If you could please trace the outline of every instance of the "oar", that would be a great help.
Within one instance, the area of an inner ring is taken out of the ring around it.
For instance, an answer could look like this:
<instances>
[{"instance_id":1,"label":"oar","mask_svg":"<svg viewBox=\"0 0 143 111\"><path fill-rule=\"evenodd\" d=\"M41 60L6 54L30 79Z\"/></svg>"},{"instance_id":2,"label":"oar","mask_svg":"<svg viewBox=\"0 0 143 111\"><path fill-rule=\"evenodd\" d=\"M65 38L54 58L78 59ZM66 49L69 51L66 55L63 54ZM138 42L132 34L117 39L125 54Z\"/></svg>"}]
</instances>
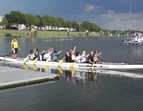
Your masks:
<instances>
[{"instance_id":1,"label":"oar","mask_svg":"<svg viewBox=\"0 0 143 111\"><path fill-rule=\"evenodd\" d=\"M94 64L93 62L91 69L92 72L94 72Z\"/></svg>"},{"instance_id":2,"label":"oar","mask_svg":"<svg viewBox=\"0 0 143 111\"><path fill-rule=\"evenodd\" d=\"M14 53L13 52L13 51L12 51L7 55L5 56L9 56Z\"/></svg>"},{"instance_id":3,"label":"oar","mask_svg":"<svg viewBox=\"0 0 143 111\"><path fill-rule=\"evenodd\" d=\"M23 65L23 68L27 70L28 70L30 69L26 66L28 65Z\"/></svg>"},{"instance_id":4,"label":"oar","mask_svg":"<svg viewBox=\"0 0 143 111\"><path fill-rule=\"evenodd\" d=\"M70 68L74 66L76 63L77 62L74 62L69 65Z\"/></svg>"},{"instance_id":5,"label":"oar","mask_svg":"<svg viewBox=\"0 0 143 111\"><path fill-rule=\"evenodd\" d=\"M25 61L26 63L29 58L29 56L25 57L27 58L24 58L23 62L25 63Z\"/></svg>"},{"instance_id":6,"label":"oar","mask_svg":"<svg viewBox=\"0 0 143 111\"><path fill-rule=\"evenodd\" d=\"M4 58L4 61L6 61L6 56L2 57Z\"/></svg>"},{"instance_id":7,"label":"oar","mask_svg":"<svg viewBox=\"0 0 143 111\"><path fill-rule=\"evenodd\" d=\"M64 72L59 66L57 69L62 75Z\"/></svg>"},{"instance_id":8,"label":"oar","mask_svg":"<svg viewBox=\"0 0 143 111\"><path fill-rule=\"evenodd\" d=\"M36 71L38 71L38 68L34 65L31 67Z\"/></svg>"},{"instance_id":9,"label":"oar","mask_svg":"<svg viewBox=\"0 0 143 111\"><path fill-rule=\"evenodd\" d=\"M10 56L13 52L12 50L9 54L5 55L0 55L1 57Z\"/></svg>"},{"instance_id":10,"label":"oar","mask_svg":"<svg viewBox=\"0 0 143 111\"><path fill-rule=\"evenodd\" d=\"M58 62L58 66L59 66L64 62L65 56L63 59Z\"/></svg>"},{"instance_id":11,"label":"oar","mask_svg":"<svg viewBox=\"0 0 143 111\"><path fill-rule=\"evenodd\" d=\"M73 73L76 74L76 71L72 68L68 69Z\"/></svg>"},{"instance_id":12,"label":"oar","mask_svg":"<svg viewBox=\"0 0 143 111\"><path fill-rule=\"evenodd\" d=\"M94 74L94 77L93 77L95 81L97 78L97 74Z\"/></svg>"},{"instance_id":13,"label":"oar","mask_svg":"<svg viewBox=\"0 0 143 111\"><path fill-rule=\"evenodd\" d=\"M45 63L45 66L48 65L48 58Z\"/></svg>"},{"instance_id":14,"label":"oar","mask_svg":"<svg viewBox=\"0 0 143 111\"><path fill-rule=\"evenodd\" d=\"M49 70L47 66L45 65L44 64L44 68L47 72Z\"/></svg>"},{"instance_id":15,"label":"oar","mask_svg":"<svg viewBox=\"0 0 143 111\"><path fill-rule=\"evenodd\" d=\"M34 65L37 61L38 59L38 56L33 62Z\"/></svg>"},{"instance_id":16,"label":"oar","mask_svg":"<svg viewBox=\"0 0 143 111\"><path fill-rule=\"evenodd\" d=\"M48 62L48 59L47 59L44 66L44 68L47 72L49 70L47 66Z\"/></svg>"}]
</instances>

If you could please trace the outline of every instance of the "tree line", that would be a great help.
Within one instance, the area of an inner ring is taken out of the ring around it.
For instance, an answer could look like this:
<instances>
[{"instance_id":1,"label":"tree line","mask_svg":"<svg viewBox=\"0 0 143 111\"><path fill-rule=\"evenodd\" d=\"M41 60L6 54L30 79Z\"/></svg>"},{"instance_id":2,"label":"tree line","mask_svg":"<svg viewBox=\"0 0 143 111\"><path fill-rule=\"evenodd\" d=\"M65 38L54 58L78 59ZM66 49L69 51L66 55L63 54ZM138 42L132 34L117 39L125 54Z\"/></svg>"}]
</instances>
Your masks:
<instances>
[{"instance_id":1,"label":"tree line","mask_svg":"<svg viewBox=\"0 0 143 111\"><path fill-rule=\"evenodd\" d=\"M49 26L62 27L68 27L69 29L72 28L76 29L76 31L83 31L87 30L91 31L100 32L100 30L102 30L99 26L94 23L92 23L88 21L83 21L82 23L78 23L75 21L67 21L59 17L49 16L51 15L45 15L41 16L39 15L25 14L19 11L12 11L8 14L5 14L1 23L0 24L0 25L5 26L6 29L10 29L12 25L24 24L25 25L28 27L30 27L34 25L34 26L41 27Z\"/></svg>"}]
</instances>

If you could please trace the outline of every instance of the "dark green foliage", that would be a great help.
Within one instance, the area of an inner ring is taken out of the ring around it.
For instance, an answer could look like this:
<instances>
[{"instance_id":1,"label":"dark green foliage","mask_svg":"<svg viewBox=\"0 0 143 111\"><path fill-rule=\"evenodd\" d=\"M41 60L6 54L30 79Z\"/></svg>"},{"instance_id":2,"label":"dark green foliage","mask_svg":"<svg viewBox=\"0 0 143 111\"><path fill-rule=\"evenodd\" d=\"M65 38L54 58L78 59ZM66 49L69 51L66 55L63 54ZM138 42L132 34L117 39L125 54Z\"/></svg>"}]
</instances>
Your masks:
<instances>
[{"instance_id":1,"label":"dark green foliage","mask_svg":"<svg viewBox=\"0 0 143 111\"><path fill-rule=\"evenodd\" d=\"M6 14L5 17L7 19L8 23L13 25L14 24L25 24L26 23L26 19L25 14L22 13L18 11L13 11L9 14Z\"/></svg>"},{"instance_id":2,"label":"dark green foliage","mask_svg":"<svg viewBox=\"0 0 143 111\"><path fill-rule=\"evenodd\" d=\"M83 31L85 31L86 30L99 32L101 29L101 28L94 23L88 22L89 21L85 21L81 23L80 26Z\"/></svg>"},{"instance_id":3,"label":"dark green foliage","mask_svg":"<svg viewBox=\"0 0 143 111\"><path fill-rule=\"evenodd\" d=\"M39 18L37 16L30 14L25 14L25 19L27 27L28 26L34 25L38 26L40 22Z\"/></svg>"},{"instance_id":4,"label":"dark green foliage","mask_svg":"<svg viewBox=\"0 0 143 111\"><path fill-rule=\"evenodd\" d=\"M85 21L80 24L79 24L75 21L65 21L65 20L61 18L48 15L41 16L37 15L37 16L30 14L24 14L18 11L13 11L11 12L9 13L11 14L5 14L3 21L2 20L1 24L6 26L6 28L10 28L13 25L24 24L30 27L31 26L33 25L42 27L45 26L49 26L64 27L68 27L69 29L72 28L76 29L76 31L82 31L80 30L84 31L86 30L99 32L101 29L100 27L93 23L86 21Z\"/></svg>"},{"instance_id":5,"label":"dark green foliage","mask_svg":"<svg viewBox=\"0 0 143 111\"><path fill-rule=\"evenodd\" d=\"M7 33L6 32L5 37L11 37L13 36L9 33Z\"/></svg>"}]
</instances>

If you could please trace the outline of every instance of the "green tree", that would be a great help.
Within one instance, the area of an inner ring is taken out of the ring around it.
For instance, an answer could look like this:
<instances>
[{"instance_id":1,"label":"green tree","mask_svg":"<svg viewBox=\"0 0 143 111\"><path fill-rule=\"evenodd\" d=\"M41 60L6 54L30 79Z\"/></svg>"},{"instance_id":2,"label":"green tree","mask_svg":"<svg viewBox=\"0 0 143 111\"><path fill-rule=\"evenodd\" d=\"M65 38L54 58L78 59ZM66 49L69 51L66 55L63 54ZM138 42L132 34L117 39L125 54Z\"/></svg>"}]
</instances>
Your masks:
<instances>
[{"instance_id":1,"label":"green tree","mask_svg":"<svg viewBox=\"0 0 143 111\"><path fill-rule=\"evenodd\" d=\"M37 16L30 14L24 14L18 11L11 11L10 14L6 14L4 17L3 21L0 24L5 25L8 27L6 28L10 28L12 24L13 25L24 24L29 26L34 25L42 27L43 26L61 27L68 27L69 29L73 28L77 30L75 31L87 31L85 30L100 32L100 30L102 30L99 26L94 23L88 22L90 21L85 21L80 24L79 24L75 21L66 21L63 19L59 17L56 17L48 15L41 16L37 15Z\"/></svg>"},{"instance_id":2,"label":"green tree","mask_svg":"<svg viewBox=\"0 0 143 111\"><path fill-rule=\"evenodd\" d=\"M79 31L80 27L78 23L76 21L72 21L71 24L72 24L72 28L77 29L75 30Z\"/></svg>"},{"instance_id":3,"label":"green tree","mask_svg":"<svg viewBox=\"0 0 143 111\"><path fill-rule=\"evenodd\" d=\"M31 14L27 14L25 15L26 19L26 24L29 26L34 25L38 26L40 21L39 22L39 18L36 16Z\"/></svg>"},{"instance_id":4,"label":"green tree","mask_svg":"<svg viewBox=\"0 0 143 111\"><path fill-rule=\"evenodd\" d=\"M25 24L26 22L25 14L22 13L18 11L13 11L9 14L6 14L5 17L10 25L17 24Z\"/></svg>"},{"instance_id":5,"label":"green tree","mask_svg":"<svg viewBox=\"0 0 143 111\"><path fill-rule=\"evenodd\" d=\"M46 26L50 26L52 24L51 21L51 17L49 15L45 15L42 17L43 25Z\"/></svg>"},{"instance_id":6,"label":"green tree","mask_svg":"<svg viewBox=\"0 0 143 111\"><path fill-rule=\"evenodd\" d=\"M4 17L2 21L0 23L1 26L7 26L8 24L8 22L6 18Z\"/></svg>"},{"instance_id":7,"label":"green tree","mask_svg":"<svg viewBox=\"0 0 143 111\"><path fill-rule=\"evenodd\" d=\"M72 28L72 22L70 21L66 21L66 27L71 28Z\"/></svg>"},{"instance_id":8,"label":"green tree","mask_svg":"<svg viewBox=\"0 0 143 111\"><path fill-rule=\"evenodd\" d=\"M93 23L86 21L83 22L79 25L81 26L81 30L85 31L86 30L99 32L101 29L100 27Z\"/></svg>"},{"instance_id":9,"label":"green tree","mask_svg":"<svg viewBox=\"0 0 143 111\"><path fill-rule=\"evenodd\" d=\"M37 16L38 20L39 18L39 22L38 26L43 26L44 25L43 22L42 17L38 15Z\"/></svg>"},{"instance_id":10,"label":"green tree","mask_svg":"<svg viewBox=\"0 0 143 111\"><path fill-rule=\"evenodd\" d=\"M66 26L66 23L64 19L57 17L50 16L48 15L44 15L42 18L43 25L46 26L51 26L64 27Z\"/></svg>"},{"instance_id":11,"label":"green tree","mask_svg":"<svg viewBox=\"0 0 143 111\"><path fill-rule=\"evenodd\" d=\"M59 26L62 27L66 27L66 21L65 20L61 18L57 18L58 20Z\"/></svg>"}]
</instances>

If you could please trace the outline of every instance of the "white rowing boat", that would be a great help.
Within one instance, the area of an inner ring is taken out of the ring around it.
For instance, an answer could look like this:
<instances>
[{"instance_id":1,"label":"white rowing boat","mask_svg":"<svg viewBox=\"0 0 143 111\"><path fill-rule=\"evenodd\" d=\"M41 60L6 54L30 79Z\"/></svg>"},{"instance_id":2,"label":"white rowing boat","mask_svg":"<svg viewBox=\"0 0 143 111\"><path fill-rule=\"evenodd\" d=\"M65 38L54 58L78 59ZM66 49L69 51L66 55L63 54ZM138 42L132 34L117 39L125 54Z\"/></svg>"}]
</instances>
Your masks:
<instances>
[{"instance_id":1,"label":"white rowing boat","mask_svg":"<svg viewBox=\"0 0 143 111\"><path fill-rule=\"evenodd\" d=\"M97 69L95 70L99 69L103 69L106 70L104 69L113 70L130 70L139 69L143 69L143 64L135 64L119 63L115 63L103 62L102 64L98 64L82 63L77 63L63 62L59 65L59 62L47 61L43 61L31 60L27 60L25 63L23 58L14 59L9 57L0 57L0 60L7 61L17 64L22 64L31 65L42 66L53 67L57 67L61 66L60 67L64 69L65 68L71 68L71 67L75 69Z\"/></svg>"},{"instance_id":2,"label":"white rowing boat","mask_svg":"<svg viewBox=\"0 0 143 111\"><path fill-rule=\"evenodd\" d=\"M103 69L99 70L101 69L97 70L91 70L91 68L89 69L81 68L83 69L75 68L77 69L66 67L62 68L53 66L48 66L50 67L44 66L38 66L38 67L34 65L30 66L32 65L20 64L15 64L27 70L32 70L36 71L45 72L51 73L53 70L57 70L60 74L65 74L65 76L67 72L68 73L74 75L74 77L81 76L80 78L82 78L82 77L87 75L85 74L92 74L96 76L98 75L96 74L101 75L107 75L119 77L125 77L134 78L143 79L143 76L141 72L133 72L129 71L113 70L108 70L104 69L106 70ZM7 64L13 64L13 62L4 62ZM3 63L2 60L1 62Z\"/></svg>"}]
</instances>

